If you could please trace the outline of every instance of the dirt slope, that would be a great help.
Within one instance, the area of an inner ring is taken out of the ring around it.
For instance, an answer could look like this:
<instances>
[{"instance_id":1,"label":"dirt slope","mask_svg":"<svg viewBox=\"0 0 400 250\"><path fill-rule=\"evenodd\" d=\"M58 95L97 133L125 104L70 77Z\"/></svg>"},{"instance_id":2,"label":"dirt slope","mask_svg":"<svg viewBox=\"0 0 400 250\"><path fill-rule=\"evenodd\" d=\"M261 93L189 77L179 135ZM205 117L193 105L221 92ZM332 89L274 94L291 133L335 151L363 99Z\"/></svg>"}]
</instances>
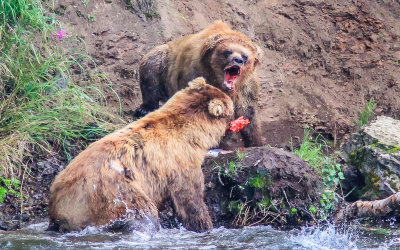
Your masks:
<instances>
[{"instance_id":1,"label":"dirt slope","mask_svg":"<svg viewBox=\"0 0 400 250\"><path fill-rule=\"evenodd\" d=\"M290 138L301 135L306 124L324 134L328 138L347 139L350 132L354 131L358 113L371 97L378 101L377 113L400 118L400 4L395 0L312 1L302 0L291 1L287 0L213 1L171 0L155 1L152 18L147 18L138 8L137 3L147 1L111 0L90 0L88 6L79 0L59 0L56 6L64 27L69 35L79 35L84 38L90 54L95 58L98 65L97 71L106 75L111 83L118 84L115 88L122 101L123 109L127 118L132 119L127 111L134 110L141 102L141 96L138 84L138 63L142 56L153 47L184 35L198 31L219 19L226 21L231 27L247 35L264 49L264 57L260 72L262 91L259 103L264 135L264 143L276 146L287 146ZM109 104L118 109L117 97L110 91L108 98ZM133 2L134 8L129 8L127 2ZM87 20L90 14L95 21Z\"/></svg>"}]
</instances>

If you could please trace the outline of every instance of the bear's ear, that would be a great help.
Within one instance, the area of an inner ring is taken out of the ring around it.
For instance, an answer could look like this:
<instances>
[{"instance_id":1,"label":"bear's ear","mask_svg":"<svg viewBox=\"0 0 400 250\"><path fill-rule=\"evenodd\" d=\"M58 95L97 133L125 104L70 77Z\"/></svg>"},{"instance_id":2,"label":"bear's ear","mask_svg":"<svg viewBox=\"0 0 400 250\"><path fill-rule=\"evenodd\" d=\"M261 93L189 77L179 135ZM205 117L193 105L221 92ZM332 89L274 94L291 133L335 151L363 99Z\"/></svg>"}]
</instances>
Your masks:
<instances>
[{"instance_id":1,"label":"bear's ear","mask_svg":"<svg viewBox=\"0 0 400 250\"><path fill-rule=\"evenodd\" d=\"M224 114L224 106L223 102L219 99L217 99L215 98L209 102L208 109L209 113L213 116L218 117Z\"/></svg>"},{"instance_id":2,"label":"bear's ear","mask_svg":"<svg viewBox=\"0 0 400 250\"><path fill-rule=\"evenodd\" d=\"M255 61L255 66L260 66L262 62L263 52L261 48L257 45L255 45L256 50Z\"/></svg>"},{"instance_id":3,"label":"bear's ear","mask_svg":"<svg viewBox=\"0 0 400 250\"><path fill-rule=\"evenodd\" d=\"M201 58L204 59L210 55L211 53L220 41L221 40L221 36L218 34L216 34L209 37L204 44L202 49L200 53L201 53Z\"/></svg>"},{"instance_id":4,"label":"bear's ear","mask_svg":"<svg viewBox=\"0 0 400 250\"><path fill-rule=\"evenodd\" d=\"M204 78L202 77L198 77L188 83L188 85L190 89L194 89L199 90L206 86L206 83Z\"/></svg>"}]
</instances>

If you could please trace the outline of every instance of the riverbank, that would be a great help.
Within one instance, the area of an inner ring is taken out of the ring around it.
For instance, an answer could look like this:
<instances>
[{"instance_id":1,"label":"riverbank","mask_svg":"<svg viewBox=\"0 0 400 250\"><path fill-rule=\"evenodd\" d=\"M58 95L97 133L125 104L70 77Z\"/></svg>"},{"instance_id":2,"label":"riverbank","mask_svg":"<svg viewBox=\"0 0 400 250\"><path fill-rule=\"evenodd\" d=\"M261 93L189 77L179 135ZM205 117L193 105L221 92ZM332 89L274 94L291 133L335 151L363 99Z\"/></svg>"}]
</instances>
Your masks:
<instances>
[{"instance_id":1,"label":"riverbank","mask_svg":"<svg viewBox=\"0 0 400 250\"><path fill-rule=\"evenodd\" d=\"M117 127L132 120L131 113L141 102L138 80L139 60L153 47L184 35L197 32L217 19L222 19L234 29L243 32L263 49L264 59L260 70L261 94L259 105L263 131L263 143L288 150L301 144L304 128L308 127L325 138L334 151L356 131L359 113L369 100L376 100L375 114L398 118L400 110L398 95L400 91L400 28L397 24L400 12L397 0L377 1L324 2L292 1L275 2L265 1L231 1L227 4L208 1L170 0L166 2L150 1L148 8L141 8L140 1L80 1L60 0L49 6L29 7L27 14L14 17L10 14L6 22L0 25L2 42L0 47L6 56L2 57L0 89L0 147L0 192L6 191L4 202L0 202L1 220L0 226L11 230L46 219L50 185L55 176L72 158L92 141ZM23 17L36 17L24 21Z\"/></svg>"}]
</instances>

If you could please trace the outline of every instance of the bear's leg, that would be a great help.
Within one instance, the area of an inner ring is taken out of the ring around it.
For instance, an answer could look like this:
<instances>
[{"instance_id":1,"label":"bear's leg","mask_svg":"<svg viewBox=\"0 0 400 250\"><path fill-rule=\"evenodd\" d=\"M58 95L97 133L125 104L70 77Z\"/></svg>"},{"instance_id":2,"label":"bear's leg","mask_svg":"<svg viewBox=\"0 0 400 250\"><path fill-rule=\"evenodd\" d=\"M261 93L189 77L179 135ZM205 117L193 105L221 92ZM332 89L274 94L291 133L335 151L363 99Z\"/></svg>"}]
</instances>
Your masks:
<instances>
[{"instance_id":1,"label":"bear's leg","mask_svg":"<svg viewBox=\"0 0 400 250\"><path fill-rule=\"evenodd\" d=\"M111 193L116 193L118 197L115 197L108 202L108 210L113 212L117 215L117 219L112 222L107 228L110 231L116 231L126 233L134 231L144 232L150 235L159 230L160 226L157 207L153 201L142 191L144 188L128 181L119 181L118 184L119 189L117 190L108 189L103 191ZM112 178L108 179L111 183ZM117 180L116 176L113 180ZM119 190L125 190L122 192Z\"/></svg>"},{"instance_id":2,"label":"bear's leg","mask_svg":"<svg viewBox=\"0 0 400 250\"><path fill-rule=\"evenodd\" d=\"M159 108L159 101L166 98L165 84L163 79L166 79L166 75L167 69L166 65L168 45L162 45L155 48L146 55L142 60L140 64L139 72L140 80L140 85L142 96L142 103L139 108L135 111L134 115L136 118L140 118L144 116L148 113L153 111Z\"/></svg>"},{"instance_id":3,"label":"bear's leg","mask_svg":"<svg viewBox=\"0 0 400 250\"><path fill-rule=\"evenodd\" d=\"M145 214L144 213L140 215L133 219L118 219L114 221L109 225L107 226L107 230L113 232L131 233L132 231L136 231L148 234L148 235L152 235L156 232L159 231L160 225L160 223L157 215ZM137 213L140 214L140 212Z\"/></svg>"},{"instance_id":4,"label":"bear's leg","mask_svg":"<svg viewBox=\"0 0 400 250\"><path fill-rule=\"evenodd\" d=\"M197 174L191 173L192 178L183 179L181 182L175 183L170 187L171 196L175 209L176 213L186 229L198 232L202 232L212 230L213 226L212 223L211 218L208 212L208 209L204 201L204 178L200 167L198 171L193 171L198 173Z\"/></svg>"},{"instance_id":5,"label":"bear's leg","mask_svg":"<svg viewBox=\"0 0 400 250\"><path fill-rule=\"evenodd\" d=\"M141 84L140 82L141 88L142 98L143 102L138 109L134 112L134 117L139 118L140 118L153 111L159 108L159 101L161 100L158 83L154 76L150 76L142 80L142 76L141 79Z\"/></svg>"},{"instance_id":6,"label":"bear's leg","mask_svg":"<svg viewBox=\"0 0 400 250\"><path fill-rule=\"evenodd\" d=\"M238 117L240 116L244 116L246 118L250 120L250 123L243 128L240 132L244 141L244 146L247 147L251 147L262 146L261 135L259 121L257 115L257 111L255 106L248 106L246 114L239 114Z\"/></svg>"}]
</instances>

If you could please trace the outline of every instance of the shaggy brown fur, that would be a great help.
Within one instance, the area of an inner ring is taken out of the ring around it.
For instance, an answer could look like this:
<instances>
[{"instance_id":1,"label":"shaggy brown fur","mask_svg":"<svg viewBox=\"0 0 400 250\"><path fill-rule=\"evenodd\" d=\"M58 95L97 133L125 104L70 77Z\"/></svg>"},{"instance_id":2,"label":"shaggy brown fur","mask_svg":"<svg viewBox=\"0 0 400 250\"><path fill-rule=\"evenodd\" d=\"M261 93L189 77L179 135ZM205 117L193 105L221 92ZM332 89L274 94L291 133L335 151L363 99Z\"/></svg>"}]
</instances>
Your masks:
<instances>
[{"instance_id":1,"label":"shaggy brown fur","mask_svg":"<svg viewBox=\"0 0 400 250\"><path fill-rule=\"evenodd\" d=\"M145 55L140 64L140 81L143 103L135 113L135 117L140 117L150 111L157 109L160 101L166 100L180 89L186 87L187 82L199 76L203 76L210 84L225 91L234 101L236 117L243 116L252 122L241 132L246 146L261 146L260 130L257 118L257 102L259 91L259 84L257 68L260 64L261 50L246 36L229 28L225 23L219 21L198 33L186 36L155 48Z\"/></svg>"},{"instance_id":2,"label":"shaggy brown fur","mask_svg":"<svg viewBox=\"0 0 400 250\"><path fill-rule=\"evenodd\" d=\"M125 225L130 222L129 227L134 230L144 224L151 224L159 229L158 208L164 199L171 199L178 217L187 229L199 232L212 229L212 223L206 206L203 200L204 181L201 165L208 148L216 146L226 130L228 123L233 115L233 104L231 99L220 90L205 83L204 78L198 78L189 83L189 87L178 92L160 109L129 125L122 129L108 135L91 145L77 156L56 178L52 185L49 209L50 222L54 229L64 232L83 229L87 226L104 226L116 221Z\"/></svg>"}]
</instances>

